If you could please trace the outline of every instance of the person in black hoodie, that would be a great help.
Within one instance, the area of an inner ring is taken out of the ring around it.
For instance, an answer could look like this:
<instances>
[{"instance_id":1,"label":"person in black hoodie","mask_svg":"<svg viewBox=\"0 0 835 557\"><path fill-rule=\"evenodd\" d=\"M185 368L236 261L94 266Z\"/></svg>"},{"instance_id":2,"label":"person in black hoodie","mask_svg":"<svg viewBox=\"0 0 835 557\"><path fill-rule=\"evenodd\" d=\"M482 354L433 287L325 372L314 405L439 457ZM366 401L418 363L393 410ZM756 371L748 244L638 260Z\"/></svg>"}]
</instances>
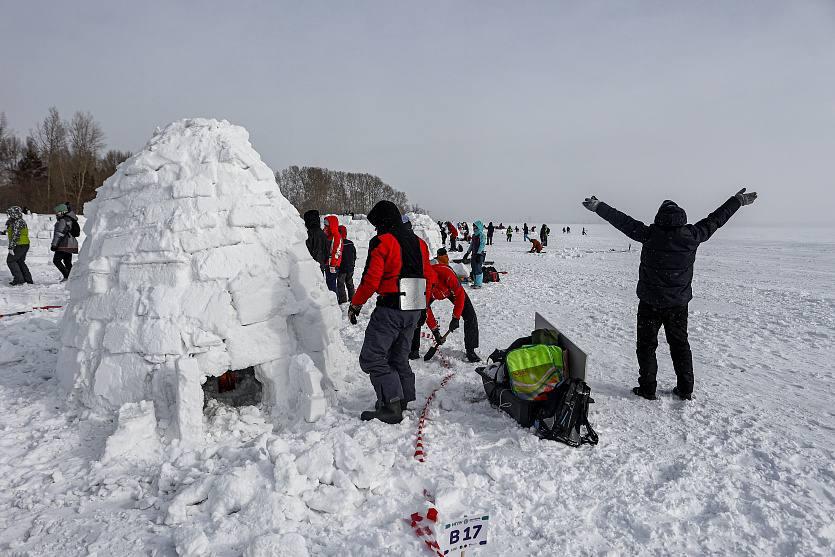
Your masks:
<instances>
[{"instance_id":1,"label":"person in black hoodie","mask_svg":"<svg viewBox=\"0 0 835 557\"><path fill-rule=\"evenodd\" d=\"M341 224L338 229L343 241L343 247L342 258L337 279L337 291L338 303L341 305L348 302L354 295L355 291L353 277L355 271L356 255L356 249L354 244L347 236L347 227Z\"/></svg>"},{"instance_id":2,"label":"person in black hoodie","mask_svg":"<svg viewBox=\"0 0 835 557\"><path fill-rule=\"evenodd\" d=\"M328 240L321 226L320 215L317 210L307 210L303 216L308 236L306 242L307 248L312 258L317 261L324 276L328 264Z\"/></svg>"},{"instance_id":3,"label":"person in black hoodie","mask_svg":"<svg viewBox=\"0 0 835 557\"><path fill-rule=\"evenodd\" d=\"M632 389L634 394L651 400L655 399L657 366L656 353L658 331L663 324L677 379L673 393L683 400L691 400L694 383L692 355L688 340L688 305L692 297L693 266L698 247L723 226L740 207L754 202L758 195L754 192L746 193L745 187L707 217L693 225L687 224L686 212L673 201L665 200L659 208L653 224L648 226L602 202L593 196L582 202L586 208L596 213L633 240L642 243L637 294L640 301L637 316L637 346L636 351L639 367L639 386Z\"/></svg>"}]
</instances>

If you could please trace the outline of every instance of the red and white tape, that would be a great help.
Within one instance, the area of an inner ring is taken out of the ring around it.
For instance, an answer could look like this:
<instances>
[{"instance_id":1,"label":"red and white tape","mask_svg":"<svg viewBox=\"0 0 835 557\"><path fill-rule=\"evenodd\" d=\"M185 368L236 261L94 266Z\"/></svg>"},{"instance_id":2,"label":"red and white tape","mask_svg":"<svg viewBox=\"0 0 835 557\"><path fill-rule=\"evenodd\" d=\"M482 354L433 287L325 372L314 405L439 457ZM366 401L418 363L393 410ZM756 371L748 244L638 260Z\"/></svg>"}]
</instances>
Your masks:
<instances>
[{"instance_id":1,"label":"red and white tape","mask_svg":"<svg viewBox=\"0 0 835 557\"><path fill-rule=\"evenodd\" d=\"M437 523L438 516L438 512L433 506L426 510L425 515L417 512L413 513L407 520L418 538L423 541L427 548L433 552L437 556L444 557L440 550L440 547L435 537L432 524Z\"/></svg>"}]
</instances>

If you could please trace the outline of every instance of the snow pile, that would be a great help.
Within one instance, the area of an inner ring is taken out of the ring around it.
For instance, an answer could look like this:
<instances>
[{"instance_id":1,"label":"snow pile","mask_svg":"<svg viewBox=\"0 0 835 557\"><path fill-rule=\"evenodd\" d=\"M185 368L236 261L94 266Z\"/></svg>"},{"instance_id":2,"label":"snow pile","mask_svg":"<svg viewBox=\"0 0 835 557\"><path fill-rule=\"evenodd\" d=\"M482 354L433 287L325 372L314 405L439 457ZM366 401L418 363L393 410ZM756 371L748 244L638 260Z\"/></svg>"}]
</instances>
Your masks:
<instances>
[{"instance_id":1,"label":"snow pile","mask_svg":"<svg viewBox=\"0 0 835 557\"><path fill-rule=\"evenodd\" d=\"M263 401L275 419L284 421L301 413L310 422L323 414L332 358L343 347L338 330L340 315L334 295L326 290L322 275L304 245L305 231L300 215L280 193L272 172L249 143L247 130L224 121L196 119L178 121L157 132L142 151L120 165L87 206L86 241L70 279L70 302L63 321L58 376L74 397L91 408L112 411L129 402L154 401L158 419L173 422L182 439L201 440L204 378L253 366L263 389Z\"/></svg>"},{"instance_id":2,"label":"snow pile","mask_svg":"<svg viewBox=\"0 0 835 557\"><path fill-rule=\"evenodd\" d=\"M434 257L434 255L438 249L444 246L438 225L429 215L410 212L407 215L411 222L415 234L426 242L429 248L430 257Z\"/></svg>"}]
</instances>

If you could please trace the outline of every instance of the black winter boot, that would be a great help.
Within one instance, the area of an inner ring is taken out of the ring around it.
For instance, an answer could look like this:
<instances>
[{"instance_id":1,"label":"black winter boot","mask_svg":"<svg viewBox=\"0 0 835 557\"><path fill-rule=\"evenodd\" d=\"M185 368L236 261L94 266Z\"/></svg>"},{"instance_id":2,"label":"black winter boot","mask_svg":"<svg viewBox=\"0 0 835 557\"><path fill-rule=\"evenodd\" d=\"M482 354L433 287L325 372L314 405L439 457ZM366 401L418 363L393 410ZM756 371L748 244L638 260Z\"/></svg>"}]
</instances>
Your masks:
<instances>
[{"instance_id":1,"label":"black winter boot","mask_svg":"<svg viewBox=\"0 0 835 557\"><path fill-rule=\"evenodd\" d=\"M679 387L674 387L673 391L673 394L680 398L682 400L692 400L692 393L681 393L678 388Z\"/></svg>"},{"instance_id":2,"label":"black winter boot","mask_svg":"<svg viewBox=\"0 0 835 557\"><path fill-rule=\"evenodd\" d=\"M656 398L655 394L650 394L642 392L640 387L634 387L632 390L633 394L637 395L648 400L656 400Z\"/></svg>"},{"instance_id":3,"label":"black winter boot","mask_svg":"<svg viewBox=\"0 0 835 557\"><path fill-rule=\"evenodd\" d=\"M388 403L383 403L379 401L375 404L375 409L362 412L361 417L361 421L368 421L376 419L388 424L396 424L401 422L403 418L402 413L403 409L401 400L397 399Z\"/></svg>"},{"instance_id":4,"label":"black winter boot","mask_svg":"<svg viewBox=\"0 0 835 557\"><path fill-rule=\"evenodd\" d=\"M416 360L420 358L420 354L419 351L415 350L409 353L409 359L412 360Z\"/></svg>"},{"instance_id":5,"label":"black winter boot","mask_svg":"<svg viewBox=\"0 0 835 557\"><path fill-rule=\"evenodd\" d=\"M466 352L466 358L468 362L475 363L481 362L481 358L478 356L474 350L470 350Z\"/></svg>"}]
</instances>

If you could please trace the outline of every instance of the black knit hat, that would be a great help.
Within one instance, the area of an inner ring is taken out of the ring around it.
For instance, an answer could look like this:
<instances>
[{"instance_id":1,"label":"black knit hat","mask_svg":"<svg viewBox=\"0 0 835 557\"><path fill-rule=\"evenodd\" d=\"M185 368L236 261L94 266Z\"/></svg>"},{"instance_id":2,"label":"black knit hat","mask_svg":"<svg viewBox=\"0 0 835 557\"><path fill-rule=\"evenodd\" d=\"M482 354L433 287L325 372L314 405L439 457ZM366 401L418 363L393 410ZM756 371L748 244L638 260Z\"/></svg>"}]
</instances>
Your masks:
<instances>
[{"instance_id":1,"label":"black knit hat","mask_svg":"<svg viewBox=\"0 0 835 557\"><path fill-rule=\"evenodd\" d=\"M402 219L400 211L393 202L386 200L380 200L371 210L368 215L368 221L379 230L394 230L402 225Z\"/></svg>"},{"instance_id":2,"label":"black knit hat","mask_svg":"<svg viewBox=\"0 0 835 557\"><path fill-rule=\"evenodd\" d=\"M444 256L448 255L447 250L444 248L440 248L437 250L436 257Z\"/></svg>"}]
</instances>

